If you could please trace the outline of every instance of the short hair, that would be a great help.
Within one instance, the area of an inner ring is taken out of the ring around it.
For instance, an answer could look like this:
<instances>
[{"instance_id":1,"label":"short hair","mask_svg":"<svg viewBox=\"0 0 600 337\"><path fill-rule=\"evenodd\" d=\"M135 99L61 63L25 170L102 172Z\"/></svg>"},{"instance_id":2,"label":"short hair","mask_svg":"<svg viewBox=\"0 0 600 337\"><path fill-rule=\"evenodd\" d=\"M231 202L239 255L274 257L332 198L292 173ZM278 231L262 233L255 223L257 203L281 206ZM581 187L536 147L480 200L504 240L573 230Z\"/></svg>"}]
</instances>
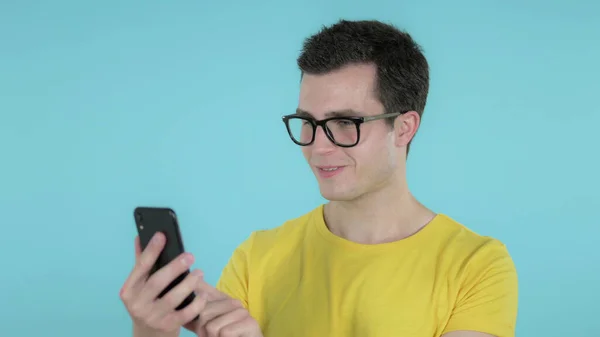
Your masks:
<instances>
[{"instance_id":1,"label":"short hair","mask_svg":"<svg viewBox=\"0 0 600 337\"><path fill-rule=\"evenodd\" d=\"M309 37L304 41L303 48L297 62L302 74L324 74L351 64L374 64L377 70L376 81L376 95L383 105L386 112L397 112L416 111L421 117L424 111L427 99L429 87L429 66L421 48L408 33L400 30L393 25L374 20L363 20L357 21L341 20L328 27L324 27L317 33ZM389 120L391 126L394 120Z\"/></svg>"}]
</instances>

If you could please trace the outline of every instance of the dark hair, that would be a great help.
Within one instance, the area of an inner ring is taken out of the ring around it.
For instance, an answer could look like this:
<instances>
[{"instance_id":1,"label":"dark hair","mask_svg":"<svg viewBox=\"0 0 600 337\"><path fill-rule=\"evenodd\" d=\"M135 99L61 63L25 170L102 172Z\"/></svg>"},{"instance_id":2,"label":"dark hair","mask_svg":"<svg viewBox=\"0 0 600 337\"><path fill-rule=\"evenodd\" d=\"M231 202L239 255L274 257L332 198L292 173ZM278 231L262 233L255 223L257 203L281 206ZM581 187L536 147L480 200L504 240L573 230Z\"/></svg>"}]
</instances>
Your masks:
<instances>
[{"instance_id":1,"label":"dark hair","mask_svg":"<svg viewBox=\"0 0 600 337\"><path fill-rule=\"evenodd\" d=\"M374 20L351 21L341 20L336 23L307 38L304 42L303 49L296 62L303 74L324 74L347 65L361 63L366 64L373 63L377 66L376 93L387 113L393 112L416 111L421 117L426 104L429 87L429 66L420 46L415 42L409 34L400 30L393 25ZM389 120L391 126L394 120Z\"/></svg>"}]
</instances>

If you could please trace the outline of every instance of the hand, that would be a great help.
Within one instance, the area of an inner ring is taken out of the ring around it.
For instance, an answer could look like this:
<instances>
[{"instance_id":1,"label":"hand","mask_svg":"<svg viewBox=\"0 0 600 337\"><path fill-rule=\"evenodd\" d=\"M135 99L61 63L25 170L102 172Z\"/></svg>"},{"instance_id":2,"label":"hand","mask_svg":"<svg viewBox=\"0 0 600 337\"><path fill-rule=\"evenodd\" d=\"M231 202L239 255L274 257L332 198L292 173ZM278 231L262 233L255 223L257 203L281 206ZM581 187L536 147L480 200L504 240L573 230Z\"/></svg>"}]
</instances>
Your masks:
<instances>
[{"instance_id":1,"label":"hand","mask_svg":"<svg viewBox=\"0 0 600 337\"><path fill-rule=\"evenodd\" d=\"M186 326L186 328L196 333L198 337L263 337L259 324L250 315L247 309L245 309L241 302L232 298L206 283L201 281L197 290L198 293L203 294L209 299L206 305L200 313L200 318Z\"/></svg>"},{"instance_id":2,"label":"hand","mask_svg":"<svg viewBox=\"0 0 600 337\"><path fill-rule=\"evenodd\" d=\"M136 262L134 267L121 289L120 296L128 311L134 324L134 335L175 337L179 335L180 327L194 319L206 305L207 297L197 296L190 304L180 311L174 309L197 288L202 278L202 273L198 270L194 270L180 283L159 299L159 294L176 278L189 268L193 262L193 256L188 253L184 253L148 278L151 269L164 247L166 239L163 233L157 233L142 253L140 248L139 237L135 241L135 252Z\"/></svg>"}]
</instances>

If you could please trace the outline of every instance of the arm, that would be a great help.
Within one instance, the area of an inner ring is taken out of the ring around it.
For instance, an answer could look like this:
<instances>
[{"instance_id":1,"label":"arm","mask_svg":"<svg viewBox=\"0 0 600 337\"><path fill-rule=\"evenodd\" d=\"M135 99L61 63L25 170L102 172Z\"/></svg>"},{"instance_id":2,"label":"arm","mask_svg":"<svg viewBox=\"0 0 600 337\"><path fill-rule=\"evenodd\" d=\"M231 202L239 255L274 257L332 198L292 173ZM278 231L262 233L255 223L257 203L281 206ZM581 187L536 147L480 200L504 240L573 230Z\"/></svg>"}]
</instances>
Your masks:
<instances>
[{"instance_id":1,"label":"arm","mask_svg":"<svg viewBox=\"0 0 600 337\"><path fill-rule=\"evenodd\" d=\"M200 282L199 291L207 296L206 306L200 313L198 320L185 327L196 333L198 337L218 336L259 337L263 336L258 323L249 313L248 289L249 281L249 259L254 237L254 233L247 240L237 247L223 270L215 288L204 282Z\"/></svg>"},{"instance_id":2,"label":"arm","mask_svg":"<svg viewBox=\"0 0 600 337\"><path fill-rule=\"evenodd\" d=\"M248 297L249 273L250 254L254 240L255 234L254 232L250 237L237 247L233 253L227 264L224 268L220 277L216 285L217 289L231 297L240 301L247 310L249 308Z\"/></svg>"},{"instance_id":3,"label":"arm","mask_svg":"<svg viewBox=\"0 0 600 337\"><path fill-rule=\"evenodd\" d=\"M491 241L479 249L468 263L461 277L461 287L458 294L458 298L448 323L442 334L443 337L514 337L518 303L518 287L517 272L511 257L503 244L497 241Z\"/></svg>"},{"instance_id":4,"label":"arm","mask_svg":"<svg viewBox=\"0 0 600 337\"><path fill-rule=\"evenodd\" d=\"M444 334L442 337L497 337L492 335L485 333L473 331L455 331Z\"/></svg>"}]
</instances>

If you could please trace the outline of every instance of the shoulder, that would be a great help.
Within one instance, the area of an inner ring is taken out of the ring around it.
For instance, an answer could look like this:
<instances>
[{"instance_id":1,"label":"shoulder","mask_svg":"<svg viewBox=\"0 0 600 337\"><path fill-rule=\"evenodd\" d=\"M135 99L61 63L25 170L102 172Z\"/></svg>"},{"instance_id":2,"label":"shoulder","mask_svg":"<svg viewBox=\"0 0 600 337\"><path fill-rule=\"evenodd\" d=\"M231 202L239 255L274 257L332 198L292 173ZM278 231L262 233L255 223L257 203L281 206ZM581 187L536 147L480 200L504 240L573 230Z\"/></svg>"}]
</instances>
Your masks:
<instances>
[{"instance_id":1,"label":"shoulder","mask_svg":"<svg viewBox=\"0 0 600 337\"><path fill-rule=\"evenodd\" d=\"M440 227L446 228L442 246L444 250L440 252L450 276L449 283L461 289L458 297L467 298L477 291L481 294L486 294L497 297L502 296L506 298L509 307L516 303L518 287L517 271L512 257L507 247L503 242L496 238L479 234L460 223L443 214L440 219Z\"/></svg>"},{"instance_id":2,"label":"shoulder","mask_svg":"<svg viewBox=\"0 0 600 337\"><path fill-rule=\"evenodd\" d=\"M311 211L294 219L289 220L275 228L254 231L243 241L235 249L224 268L217 283L217 289L226 293L231 297L239 299L248 307L248 291L252 278L260 277L263 271L274 262L278 264L283 263L285 255L293 250L302 240L314 216L319 214L320 206Z\"/></svg>"},{"instance_id":3,"label":"shoulder","mask_svg":"<svg viewBox=\"0 0 600 337\"><path fill-rule=\"evenodd\" d=\"M237 249L245 252L247 256L263 255L271 251L279 246L293 246L294 242L299 242L314 221L316 217L321 216L323 204L299 216L292 218L277 226L269 229L264 229L252 231L246 240L240 244Z\"/></svg>"},{"instance_id":4,"label":"shoulder","mask_svg":"<svg viewBox=\"0 0 600 337\"><path fill-rule=\"evenodd\" d=\"M504 242L494 237L483 235L474 231L465 225L446 215L440 214L437 218L439 231L443 231L444 235L439 236L439 243L446 253L455 258L463 260L472 264L488 263L498 259L505 259L513 261Z\"/></svg>"},{"instance_id":5,"label":"shoulder","mask_svg":"<svg viewBox=\"0 0 600 337\"><path fill-rule=\"evenodd\" d=\"M479 234L447 216L440 216L439 228L446 234L441 241L444 251L440 253L450 271L448 282L449 287L456 296L451 318L446 327L444 332L472 330L485 332L497 336L514 336L514 331L518 305L518 287L517 272L512 258L505 244L501 241L495 238Z\"/></svg>"}]
</instances>

